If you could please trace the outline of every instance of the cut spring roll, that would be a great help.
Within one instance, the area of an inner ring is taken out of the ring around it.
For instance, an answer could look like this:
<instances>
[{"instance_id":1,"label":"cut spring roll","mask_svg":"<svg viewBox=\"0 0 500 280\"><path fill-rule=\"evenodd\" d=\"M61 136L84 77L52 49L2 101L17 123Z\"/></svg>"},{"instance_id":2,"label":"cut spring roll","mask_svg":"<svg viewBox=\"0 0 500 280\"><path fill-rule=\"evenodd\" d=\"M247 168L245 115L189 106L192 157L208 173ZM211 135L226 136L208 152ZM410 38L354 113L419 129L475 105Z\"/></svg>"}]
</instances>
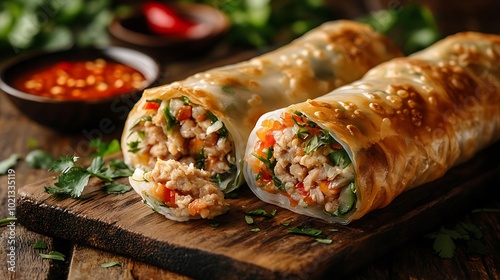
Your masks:
<instances>
[{"instance_id":1,"label":"cut spring roll","mask_svg":"<svg viewBox=\"0 0 500 280\"><path fill-rule=\"evenodd\" d=\"M152 170L158 162L170 164L174 161L208 172L209 176L204 178L206 184L215 184L224 193L230 192L242 184L243 157L247 138L257 119L265 112L322 95L340 86L358 79L374 66L402 54L387 39L366 25L350 21L343 20L326 23L304 35L286 46L248 61L213 69L189 77L185 80L146 90L142 97L131 111L126 122L122 138L125 162L130 166L148 171ZM163 203L161 197L152 195L148 189L143 189L140 193L144 198L146 194ZM203 184L191 186L200 189Z\"/></svg>"},{"instance_id":2,"label":"cut spring roll","mask_svg":"<svg viewBox=\"0 0 500 280\"><path fill-rule=\"evenodd\" d=\"M281 206L297 213L343 224L359 219L372 210L385 207L402 193L443 176L450 168L471 158L480 150L500 139L500 36L476 33L460 33L446 38L425 50L405 58L398 58L380 65L371 70L360 80L337 89L323 96L267 113L259 119L249 138L246 153L245 177L252 191L263 201Z\"/></svg>"}]
</instances>

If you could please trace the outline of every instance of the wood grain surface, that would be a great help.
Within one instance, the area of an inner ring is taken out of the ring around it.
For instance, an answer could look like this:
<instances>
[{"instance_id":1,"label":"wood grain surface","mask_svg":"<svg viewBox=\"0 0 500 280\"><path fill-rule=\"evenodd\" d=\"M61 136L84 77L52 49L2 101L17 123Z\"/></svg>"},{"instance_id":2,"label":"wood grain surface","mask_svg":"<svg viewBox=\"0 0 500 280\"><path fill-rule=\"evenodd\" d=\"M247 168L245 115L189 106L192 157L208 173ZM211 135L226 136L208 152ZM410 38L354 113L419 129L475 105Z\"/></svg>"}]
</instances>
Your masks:
<instances>
[{"instance_id":1,"label":"wood grain surface","mask_svg":"<svg viewBox=\"0 0 500 280\"><path fill-rule=\"evenodd\" d=\"M106 195L98 182L90 183L81 199L59 198L45 193L43 187L52 183L54 178L48 178L21 188L18 194L18 220L30 230L109 251L195 278L214 279L301 279L323 278L329 275L346 275L368 262L373 261L387 251L435 227L456 214L470 207L480 199L497 192L499 180L500 165L490 155L500 155L500 144L497 143L468 162L451 170L442 178L403 194L387 207L373 212L347 226L326 223L317 219L302 216L261 202L244 185L239 191L238 198L230 199L231 211L213 220L197 220L181 223L168 220L153 211L142 202L139 196L132 191L121 195ZM310 237L291 234L287 230L294 227L305 227L321 229L325 237L334 241L330 244L323 244ZM273 218L254 218L255 223L249 226L245 221L245 211L254 209L279 210ZM253 232L252 228L259 228L260 232ZM219 223L217 227L211 226L214 222Z\"/></svg>"}]
</instances>

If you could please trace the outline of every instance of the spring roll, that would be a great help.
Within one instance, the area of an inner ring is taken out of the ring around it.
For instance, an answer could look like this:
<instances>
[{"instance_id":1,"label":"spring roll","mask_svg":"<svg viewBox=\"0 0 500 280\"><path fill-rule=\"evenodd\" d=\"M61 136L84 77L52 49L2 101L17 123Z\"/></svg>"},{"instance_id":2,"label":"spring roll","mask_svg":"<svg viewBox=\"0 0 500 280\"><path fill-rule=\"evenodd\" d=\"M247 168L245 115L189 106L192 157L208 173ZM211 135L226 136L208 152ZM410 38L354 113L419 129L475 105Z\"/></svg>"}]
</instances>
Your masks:
<instances>
[{"instance_id":1,"label":"spring roll","mask_svg":"<svg viewBox=\"0 0 500 280\"><path fill-rule=\"evenodd\" d=\"M153 170L158 165L181 163L184 171L191 167L208 172L209 176L201 176L205 181L191 187L200 188L205 184L216 186L225 194L243 184L243 157L247 139L258 118L265 112L322 95L340 86L360 78L375 65L401 55L400 51L386 38L364 24L343 20L324 24L283 47L271 52L244 62L217 68L193 75L185 80L146 90L129 114L125 126L122 138L125 162L133 168L139 168L147 172ZM138 188L140 195L148 194L150 198L163 202L160 196L154 195L150 188ZM197 181L196 175L185 173L185 176ZM137 185L135 180L131 180L132 187ZM171 208L180 206L176 201ZM198 197L193 196L193 202Z\"/></svg>"},{"instance_id":2,"label":"spring roll","mask_svg":"<svg viewBox=\"0 0 500 280\"><path fill-rule=\"evenodd\" d=\"M250 135L245 154L246 163L244 173L251 190L263 201L283 207L295 212L335 223L347 224L362 217L372 210L385 207L402 193L443 176L450 168L471 158L480 150L500 139L500 36L467 32L449 36L424 50L405 58L397 58L373 68L360 80L337 89L323 96L267 113L261 117Z\"/></svg>"}]
</instances>

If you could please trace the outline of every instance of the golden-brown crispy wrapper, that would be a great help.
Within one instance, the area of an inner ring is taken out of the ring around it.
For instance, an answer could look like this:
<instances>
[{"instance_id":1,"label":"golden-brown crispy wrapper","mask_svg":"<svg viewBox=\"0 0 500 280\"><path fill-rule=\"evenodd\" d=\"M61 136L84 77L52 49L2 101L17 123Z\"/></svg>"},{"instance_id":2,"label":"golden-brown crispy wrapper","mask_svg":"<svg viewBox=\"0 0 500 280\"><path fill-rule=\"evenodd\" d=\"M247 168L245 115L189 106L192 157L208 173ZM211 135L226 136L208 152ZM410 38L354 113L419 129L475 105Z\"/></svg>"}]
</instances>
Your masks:
<instances>
[{"instance_id":1,"label":"golden-brown crispy wrapper","mask_svg":"<svg viewBox=\"0 0 500 280\"><path fill-rule=\"evenodd\" d=\"M282 206L296 212L324 219L333 222L347 223L360 218L372 210L385 207L401 193L443 176L450 168L471 158L480 150L500 139L500 36L468 32L451 36L422 51L405 58L398 58L380 65L371 70L360 80L335 90L321 97L271 112L261 117L248 142L246 158L249 163L245 168L245 177L252 190L264 201ZM265 119L279 119L284 111L292 112L299 111L309 119L328 131L346 150L354 166L356 203L354 209L343 216L325 213L321 206L291 206L283 193L271 194L256 186L255 173L250 166L260 163L252 154L260 142L255 133Z\"/></svg>"}]
</instances>

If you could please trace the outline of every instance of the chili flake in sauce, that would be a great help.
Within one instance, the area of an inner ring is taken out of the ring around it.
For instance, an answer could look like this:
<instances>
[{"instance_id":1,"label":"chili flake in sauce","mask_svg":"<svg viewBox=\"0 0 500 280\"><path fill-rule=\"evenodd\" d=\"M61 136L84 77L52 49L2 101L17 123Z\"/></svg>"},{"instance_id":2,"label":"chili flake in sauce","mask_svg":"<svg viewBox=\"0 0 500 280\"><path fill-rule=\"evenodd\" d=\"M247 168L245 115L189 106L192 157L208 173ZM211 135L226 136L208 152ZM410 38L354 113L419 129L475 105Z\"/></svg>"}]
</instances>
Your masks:
<instances>
[{"instance_id":1,"label":"chili flake in sauce","mask_svg":"<svg viewBox=\"0 0 500 280\"><path fill-rule=\"evenodd\" d=\"M47 97L60 99L75 100L105 98L143 88L146 80L143 74L131 67L114 61L107 61L103 59L96 59L87 61L66 61L43 67L20 77L14 81L14 86L19 90L32 94Z\"/></svg>"}]
</instances>

